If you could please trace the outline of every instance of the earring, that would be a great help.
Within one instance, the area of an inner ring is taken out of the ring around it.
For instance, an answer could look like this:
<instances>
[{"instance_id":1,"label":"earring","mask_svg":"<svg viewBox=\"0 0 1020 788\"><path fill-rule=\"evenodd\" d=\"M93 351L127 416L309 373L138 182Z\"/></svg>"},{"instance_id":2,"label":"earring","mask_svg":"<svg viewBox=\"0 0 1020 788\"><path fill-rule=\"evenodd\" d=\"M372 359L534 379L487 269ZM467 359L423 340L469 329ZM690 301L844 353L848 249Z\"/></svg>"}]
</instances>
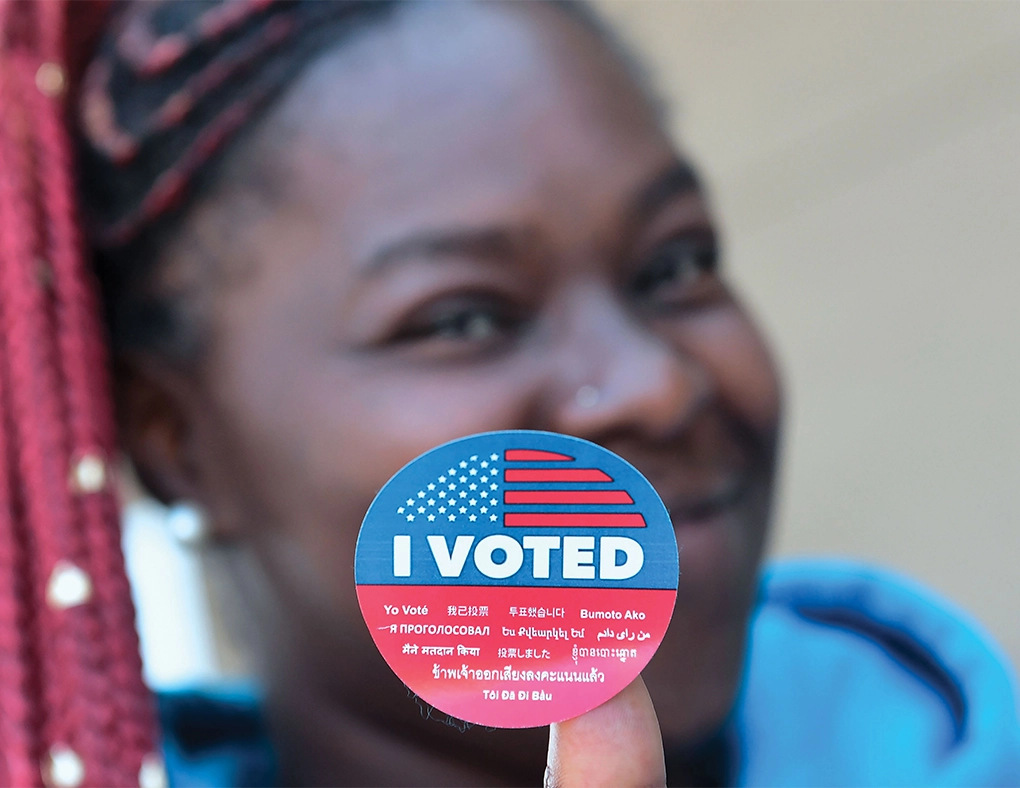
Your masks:
<instances>
[{"instance_id":1,"label":"earring","mask_svg":"<svg viewBox=\"0 0 1020 788\"><path fill-rule=\"evenodd\" d=\"M599 391L595 387L588 385L583 385L577 391L575 397L577 404L581 407L586 409L591 408L598 404L600 397Z\"/></svg>"},{"instance_id":2,"label":"earring","mask_svg":"<svg viewBox=\"0 0 1020 788\"><path fill-rule=\"evenodd\" d=\"M204 543L208 537L208 526L207 517L202 507L193 502L182 502L174 504L168 508L165 518L166 525L173 536L180 544L191 547L195 547Z\"/></svg>"}]
</instances>

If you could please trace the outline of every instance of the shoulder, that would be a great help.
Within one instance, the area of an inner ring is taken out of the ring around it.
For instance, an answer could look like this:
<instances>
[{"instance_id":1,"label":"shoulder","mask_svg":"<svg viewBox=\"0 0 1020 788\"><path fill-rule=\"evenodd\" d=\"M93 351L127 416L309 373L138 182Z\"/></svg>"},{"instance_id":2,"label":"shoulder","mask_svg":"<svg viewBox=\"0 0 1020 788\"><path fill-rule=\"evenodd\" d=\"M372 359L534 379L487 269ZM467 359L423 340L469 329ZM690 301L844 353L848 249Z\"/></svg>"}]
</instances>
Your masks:
<instances>
[{"instance_id":1,"label":"shoulder","mask_svg":"<svg viewBox=\"0 0 1020 788\"><path fill-rule=\"evenodd\" d=\"M746 680L737 714L742 742L741 780L746 784L963 785L1012 785L1020 782L1020 740L1014 680L1005 656L972 618L926 588L893 573L851 562L814 560L774 563L764 572L757 612L753 618Z\"/></svg>"},{"instance_id":2,"label":"shoulder","mask_svg":"<svg viewBox=\"0 0 1020 788\"><path fill-rule=\"evenodd\" d=\"M252 685L223 685L213 687L164 691L156 694L163 734L163 747L170 785L176 788L204 788L208 786L269 786L273 784L275 762L261 713L261 696Z\"/></svg>"}]
</instances>

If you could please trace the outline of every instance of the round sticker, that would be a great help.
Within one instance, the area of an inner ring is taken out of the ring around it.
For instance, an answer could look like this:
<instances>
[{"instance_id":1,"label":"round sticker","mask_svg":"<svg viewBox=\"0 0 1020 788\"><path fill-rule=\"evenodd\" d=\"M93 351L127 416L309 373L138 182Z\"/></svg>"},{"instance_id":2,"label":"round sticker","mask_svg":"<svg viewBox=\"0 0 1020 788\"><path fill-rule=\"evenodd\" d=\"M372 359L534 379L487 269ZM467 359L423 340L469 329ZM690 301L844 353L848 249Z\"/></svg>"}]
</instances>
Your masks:
<instances>
[{"instance_id":1,"label":"round sticker","mask_svg":"<svg viewBox=\"0 0 1020 788\"><path fill-rule=\"evenodd\" d=\"M674 607L678 577L678 550L668 513L652 486L633 466L604 448L584 440L548 432L506 431L469 436L435 448L404 467L383 487L367 513L356 545L355 578L361 609L378 649L398 677L423 700L449 715L480 725L510 728L541 726L573 718L598 706L626 687L644 668L663 639Z\"/></svg>"}]
</instances>

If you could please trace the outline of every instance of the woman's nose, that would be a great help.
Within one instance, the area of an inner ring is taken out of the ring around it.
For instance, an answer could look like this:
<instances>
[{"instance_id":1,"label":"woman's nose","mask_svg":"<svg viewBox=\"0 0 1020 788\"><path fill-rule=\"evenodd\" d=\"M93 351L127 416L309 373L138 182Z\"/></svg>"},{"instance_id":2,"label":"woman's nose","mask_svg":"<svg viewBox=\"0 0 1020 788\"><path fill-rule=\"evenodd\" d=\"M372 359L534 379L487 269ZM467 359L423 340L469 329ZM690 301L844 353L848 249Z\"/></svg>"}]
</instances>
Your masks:
<instances>
[{"instance_id":1,"label":"woman's nose","mask_svg":"<svg viewBox=\"0 0 1020 788\"><path fill-rule=\"evenodd\" d=\"M683 431L706 405L712 396L713 385L709 371L680 346L657 333L624 308L605 299L589 298L583 306L579 306L554 361L553 383L550 387L550 413L555 431L595 440L630 432L647 439L662 440Z\"/></svg>"}]
</instances>

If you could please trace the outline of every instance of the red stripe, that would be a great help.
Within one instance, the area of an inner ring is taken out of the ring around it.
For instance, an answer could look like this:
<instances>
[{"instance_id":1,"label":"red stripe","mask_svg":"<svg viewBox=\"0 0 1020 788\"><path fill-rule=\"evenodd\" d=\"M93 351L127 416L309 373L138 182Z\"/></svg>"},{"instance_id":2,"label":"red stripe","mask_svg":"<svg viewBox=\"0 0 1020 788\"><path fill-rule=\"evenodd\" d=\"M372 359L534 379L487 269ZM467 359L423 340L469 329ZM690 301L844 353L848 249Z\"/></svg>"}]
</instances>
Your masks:
<instances>
[{"instance_id":1,"label":"red stripe","mask_svg":"<svg viewBox=\"0 0 1020 788\"><path fill-rule=\"evenodd\" d=\"M504 481L509 482L612 482L612 478L599 469L572 469L505 469L504 474Z\"/></svg>"},{"instance_id":2,"label":"red stripe","mask_svg":"<svg viewBox=\"0 0 1020 788\"><path fill-rule=\"evenodd\" d=\"M574 457L558 453L539 450L516 449L505 451L505 461L574 461Z\"/></svg>"},{"instance_id":3,"label":"red stripe","mask_svg":"<svg viewBox=\"0 0 1020 788\"><path fill-rule=\"evenodd\" d=\"M600 490L596 491L574 490L516 490L504 492L504 504L631 504L635 502L625 490Z\"/></svg>"},{"instance_id":4,"label":"red stripe","mask_svg":"<svg viewBox=\"0 0 1020 788\"><path fill-rule=\"evenodd\" d=\"M561 514L539 513L506 513L504 517L504 526L511 527L647 527L642 514L633 513L611 514Z\"/></svg>"}]
</instances>

